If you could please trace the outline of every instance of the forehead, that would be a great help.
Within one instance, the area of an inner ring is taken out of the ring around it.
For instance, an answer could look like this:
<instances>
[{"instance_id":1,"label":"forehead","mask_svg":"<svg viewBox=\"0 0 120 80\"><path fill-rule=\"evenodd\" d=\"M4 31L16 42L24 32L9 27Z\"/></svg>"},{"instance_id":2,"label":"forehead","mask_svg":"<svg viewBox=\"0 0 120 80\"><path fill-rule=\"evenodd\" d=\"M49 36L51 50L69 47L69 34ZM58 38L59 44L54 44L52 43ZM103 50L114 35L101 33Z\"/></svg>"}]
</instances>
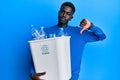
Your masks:
<instances>
[{"instance_id":1,"label":"forehead","mask_svg":"<svg viewBox=\"0 0 120 80\"><path fill-rule=\"evenodd\" d=\"M71 7L67 6L64 6L60 9L68 12L73 12Z\"/></svg>"}]
</instances>

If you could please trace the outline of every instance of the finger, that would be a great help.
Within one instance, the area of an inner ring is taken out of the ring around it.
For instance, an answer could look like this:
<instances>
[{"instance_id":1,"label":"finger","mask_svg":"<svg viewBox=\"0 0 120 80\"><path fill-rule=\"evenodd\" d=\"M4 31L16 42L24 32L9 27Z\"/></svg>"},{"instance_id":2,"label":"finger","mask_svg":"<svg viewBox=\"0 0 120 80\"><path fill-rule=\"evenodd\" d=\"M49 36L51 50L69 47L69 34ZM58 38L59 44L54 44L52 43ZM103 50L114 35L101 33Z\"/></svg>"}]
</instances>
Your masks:
<instances>
[{"instance_id":1,"label":"finger","mask_svg":"<svg viewBox=\"0 0 120 80\"><path fill-rule=\"evenodd\" d=\"M34 74L30 74L30 78L33 80L40 80L39 76L37 76Z\"/></svg>"},{"instance_id":2,"label":"finger","mask_svg":"<svg viewBox=\"0 0 120 80\"><path fill-rule=\"evenodd\" d=\"M83 22L83 23L80 24L81 27L85 26L87 24Z\"/></svg>"},{"instance_id":3,"label":"finger","mask_svg":"<svg viewBox=\"0 0 120 80\"><path fill-rule=\"evenodd\" d=\"M46 72L41 72L43 73L39 73L37 74L41 76L46 74Z\"/></svg>"},{"instance_id":4,"label":"finger","mask_svg":"<svg viewBox=\"0 0 120 80\"><path fill-rule=\"evenodd\" d=\"M81 22L83 22L87 19L82 19Z\"/></svg>"},{"instance_id":5,"label":"finger","mask_svg":"<svg viewBox=\"0 0 120 80\"><path fill-rule=\"evenodd\" d=\"M84 19L80 22L80 26L85 26L87 22L86 23L86 19Z\"/></svg>"},{"instance_id":6,"label":"finger","mask_svg":"<svg viewBox=\"0 0 120 80\"><path fill-rule=\"evenodd\" d=\"M40 73L30 74L31 79L36 80L44 80L40 78L42 76L46 74L46 72L44 72Z\"/></svg>"},{"instance_id":7,"label":"finger","mask_svg":"<svg viewBox=\"0 0 120 80\"><path fill-rule=\"evenodd\" d=\"M85 29L86 30L84 27L80 32L81 35Z\"/></svg>"},{"instance_id":8,"label":"finger","mask_svg":"<svg viewBox=\"0 0 120 80\"><path fill-rule=\"evenodd\" d=\"M46 72L41 72L43 73L37 73L33 75L40 76L47 74L46 73Z\"/></svg>"}]
</instances>

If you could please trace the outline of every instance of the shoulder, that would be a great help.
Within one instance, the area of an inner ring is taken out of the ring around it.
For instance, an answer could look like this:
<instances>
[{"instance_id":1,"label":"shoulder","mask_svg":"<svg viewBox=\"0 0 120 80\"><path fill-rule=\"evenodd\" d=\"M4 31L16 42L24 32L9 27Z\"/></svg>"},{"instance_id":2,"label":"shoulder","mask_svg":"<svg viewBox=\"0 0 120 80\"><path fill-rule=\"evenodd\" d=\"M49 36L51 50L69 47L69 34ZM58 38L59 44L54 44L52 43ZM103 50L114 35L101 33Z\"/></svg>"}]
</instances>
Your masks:
<instances>
[{"instance_id":1,"label":"shoulder","mask_svg":"<svg viewBox=\"0 0 120 80\"><path fill-rule=\"evenodd\" d=\"M55 30L56 32L56 27L57 29L56 25L52 25L54 26L50 26L45 28L45 32L50 33L54 33Z\"/></svg>"},{"instance_id":2,"label":"shoulder","mask_svg":"<svg viewBox=\"0 0 120 80\"><path fill-rule=\"evenodd\" d=\"M56 25L52 25L54 26L49 26L44 29L52 29L56 27Z\"/></svg>"}]
</instances>

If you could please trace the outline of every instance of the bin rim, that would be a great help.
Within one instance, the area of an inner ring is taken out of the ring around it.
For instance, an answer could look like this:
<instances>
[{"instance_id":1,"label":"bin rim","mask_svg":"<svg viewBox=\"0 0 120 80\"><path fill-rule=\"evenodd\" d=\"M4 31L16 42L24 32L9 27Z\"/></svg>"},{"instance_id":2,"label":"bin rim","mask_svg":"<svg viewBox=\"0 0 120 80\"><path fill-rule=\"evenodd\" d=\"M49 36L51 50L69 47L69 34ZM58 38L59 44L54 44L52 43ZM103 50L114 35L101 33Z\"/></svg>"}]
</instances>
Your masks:
<instances>
[{"instance_id":1,"label":"bin rim","mask_svg":"<svg viewBox=\"0 0 120 80\"><path fill-rule=\"evenodd\" d=\"M44 39L38 40L32 40L28 41L28 43L32 43L41 41L50 40L58 39L65 38L70 38L70 36L64 36L60 37L57 37Z\"/></svg>"}]
</instances>

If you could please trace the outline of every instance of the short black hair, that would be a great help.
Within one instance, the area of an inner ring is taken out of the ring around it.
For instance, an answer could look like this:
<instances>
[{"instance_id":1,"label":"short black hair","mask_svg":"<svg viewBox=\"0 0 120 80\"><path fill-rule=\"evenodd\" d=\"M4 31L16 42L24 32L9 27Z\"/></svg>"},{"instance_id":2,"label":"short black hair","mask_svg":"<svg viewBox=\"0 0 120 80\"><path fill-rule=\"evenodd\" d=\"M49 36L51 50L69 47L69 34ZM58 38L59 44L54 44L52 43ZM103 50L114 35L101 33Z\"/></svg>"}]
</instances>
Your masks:
<instances>
[{"instance_id":1,"label":"short black hair","mask_svg":"<svg viewBox=\"0 0 120 80\"><path fill-rule=\"evenodd\" d=\"M64 2L61 6L60 10L61 8L62 10L63 6L68 6L72 8L73 14L75 11L75 7L73 3L69 2Z\"/></svg>"}]
</instances>

